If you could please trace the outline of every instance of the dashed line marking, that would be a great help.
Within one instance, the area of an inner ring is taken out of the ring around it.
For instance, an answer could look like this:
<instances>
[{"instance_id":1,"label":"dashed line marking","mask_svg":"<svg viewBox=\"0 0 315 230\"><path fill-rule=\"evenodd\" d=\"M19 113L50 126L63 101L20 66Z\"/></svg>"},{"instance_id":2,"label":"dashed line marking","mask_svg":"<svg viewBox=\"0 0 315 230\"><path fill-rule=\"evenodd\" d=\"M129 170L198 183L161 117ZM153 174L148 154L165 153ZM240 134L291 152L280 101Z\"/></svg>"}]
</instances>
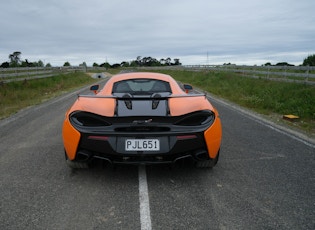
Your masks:
<instances>
[{"instance_id":1,"label":"dashed line marking","mask_svg":"<svg viewBox=\"0 0 315 230\"><path fill-rule=\"evenodd\" d=\"M140 165L139 168L139 194L140 210L140 214L141 230L150 230L152 229L151 222L150 210L149 199L148 189L146 173L146 169L144 165Z\"/></svg>"}]
</instances>

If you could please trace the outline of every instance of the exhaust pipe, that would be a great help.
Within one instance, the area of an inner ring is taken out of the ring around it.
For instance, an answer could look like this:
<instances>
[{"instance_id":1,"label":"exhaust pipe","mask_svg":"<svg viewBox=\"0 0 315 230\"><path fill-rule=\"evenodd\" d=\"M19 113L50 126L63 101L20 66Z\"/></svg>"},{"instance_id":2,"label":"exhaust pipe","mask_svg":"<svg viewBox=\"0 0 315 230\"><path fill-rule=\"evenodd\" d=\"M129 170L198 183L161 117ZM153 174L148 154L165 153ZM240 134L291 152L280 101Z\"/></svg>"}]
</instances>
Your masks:
<instances>
[{"instance_id":1,"label":"exhaust pipe","mask_svg":"<svg viewBox=\"0 0 315 230\"><path fill-rule=\"evenodd\" d=\"M205 150L196 150L198 151L194 152L194 155L197 160L201 160L201 161L205 160L209 160L209 156L207 151Z\"/></svg>"},{"instance_id":2,"label":"exhaust pipe","mask_svg":"<svg viewBox=\"0 0 315 230\"><path fill-rule=\"evenodd\" d=\"M77 152L76 161L83 162L88 161L90 159L91 155L91 153L85 150L80 150Z\"/></svg>"}]
</instances>

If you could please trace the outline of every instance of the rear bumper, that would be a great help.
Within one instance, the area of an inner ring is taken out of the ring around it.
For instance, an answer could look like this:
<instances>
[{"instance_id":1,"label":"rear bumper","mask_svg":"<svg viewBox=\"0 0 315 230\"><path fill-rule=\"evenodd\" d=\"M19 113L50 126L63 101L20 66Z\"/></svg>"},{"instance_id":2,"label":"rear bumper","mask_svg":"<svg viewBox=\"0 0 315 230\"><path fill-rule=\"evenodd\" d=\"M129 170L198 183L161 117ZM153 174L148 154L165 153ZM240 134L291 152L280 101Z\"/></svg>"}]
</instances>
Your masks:
<instances>
[{"instance_id":1,"label":"rear bumper","mask_svg":"<svg viewBox=\"0 0 315 230\"><path fill-rule=\"evenodd\" d=\"M161 124L151 122L150 127L145 124L139 124L136 129L129 129L129 127L133 128L129 123L100 127L84 127L73 124L66 118L63 128L63 137L66 153L69 160L73 161L88 161L94 158L98 158L103 159L111 163L143 164L172 163L185 158L191 158L196 161L202 161L216 158L220 148L222 135L220 118L217 116L211 124L206 124L198 126L177 126L161 122ZM126 139L158 139L160 143L160 147L159 151L126 151L125 146Z\"/></svg>"},{"instance_id":2,"label":"rear bumper","mask_svg":"<svg viewBox=\"0 0 315 230\"><path fill-rule=\"evenodd\" d=\"M106 137L101 135L97 136L93 135L91 139L91 134L82 134L75 160L80 161L88 161L94 158L102 159L115 164L149 164L172 163L182 159L189 158L198 161L209 159L209 154L207 149L207 145L205 142L203 133L195 133L189 135L185 134L173 136L157 136L151 135L145 137L141 135L137 136L133 136L133 138L151 138L159 139L161 147L159 151L125 151L125 140L131 137L125 136L118 136Z\"/></svg>"},{"instance_id":3,"label":"rear bumper","mask_svg":"<svg viewBox=\"0 0 315 230\"><path fill-rule=\"evenodd\" d=\"M82 151L80 150L77 154L76 161L83 162L88 162L95 158L96 159L101 159L106 161L112 164L137 164L135 165L144 164L148 165L155 164L171 164L186 159L191 159L195 161L200 161L208 159L208 155L206 151L202 150L200 152L196 151L194 152L181 154L171 155L162 155L164 156L156 155L147 155L143 154L129 155L103 154L94 153L86 151Z\"/></svg>"}]
</instances>

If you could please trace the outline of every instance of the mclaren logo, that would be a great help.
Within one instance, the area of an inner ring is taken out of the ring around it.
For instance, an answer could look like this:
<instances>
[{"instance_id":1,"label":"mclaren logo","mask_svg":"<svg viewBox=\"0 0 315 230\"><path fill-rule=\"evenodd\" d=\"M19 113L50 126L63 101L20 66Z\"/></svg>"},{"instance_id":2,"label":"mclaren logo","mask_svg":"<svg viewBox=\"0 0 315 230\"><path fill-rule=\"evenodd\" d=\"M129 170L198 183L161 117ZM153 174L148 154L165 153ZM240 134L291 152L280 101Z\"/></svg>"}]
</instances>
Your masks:
<instances>
[{"instance_id":1,"label":"mclaren logo","mask_svg":"<svg viewBox=\"0 0 315 230\"><path fill-rule=\"evenodd\" d=\"M146 120L135 120L134 119L133 124L144 124L152 122L152 119L148 119Z\"/></svg>"}]
</instances>

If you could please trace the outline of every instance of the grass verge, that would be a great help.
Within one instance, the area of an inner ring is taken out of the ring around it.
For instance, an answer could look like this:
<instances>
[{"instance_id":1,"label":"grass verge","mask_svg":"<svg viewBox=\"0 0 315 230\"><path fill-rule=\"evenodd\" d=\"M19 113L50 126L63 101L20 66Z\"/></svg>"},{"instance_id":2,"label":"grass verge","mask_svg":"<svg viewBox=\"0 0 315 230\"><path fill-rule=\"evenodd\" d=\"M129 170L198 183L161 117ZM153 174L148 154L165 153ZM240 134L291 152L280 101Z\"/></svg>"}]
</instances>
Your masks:
<instances>
[{"instance_id":1,"label":"grass verge","mask_svg":"<svg viewBox=\"0 0 315 230\"><path fill-rule=\"evenodd\" d=\"M75 73L61 74L53 77L42 79L21 81L17 82L12 82L5 84L0 84L0 119L7 117L26 107L42 103L42 102L50 99L70 91L76 88L95 82L100 79L94 79L82 72L77 72Z\"/></svg>"},{"instance_id":2,"label":"grass verge","mask_svg":"<svg viewBox=\"0 0 315 230\"><path fill-rule=\"evenodd\" d=\"M161 70L160 72L168 74L172 76L177 80L182 82L186 82L213 94L221 97L262 114L266 115L273 119L291 126L293 126L303 130L308 134L315 135L315 86L310 85L284 82L277 82L264 79L255 79L243 77L239 74L223 72L207 71L202 72L188 71ZM295 122L282 121L282 116L287 114L293 114L300 117L299 121Z\"/></svg>"},{"instance_id":3,"label":"grass verge","mask_svg":"<svg viewBox=\"0 0 315 230\"><path fill-rule=\"evenodd\" d=\"M213 94L231 101L265 115L273 120L299 129L314 137L315 135L315 86L292 83L271 81L264 79L255 79L243 77L239 74L228 72L228 73L212 71L197 72L193 71L170 70L153 71L169 74L179 81L189 83ZM94 79L82 72L60 75L50 78L9 83L0 85L0 119L7 117L23 108L37 104L70 91L76 88L95 82L100 79ZM299 121L295 122L289 122L282 119L284 114L293 114L300 117ZM121 70L119 69L112 73L115 74Z\"/></svg>"}]
</instances>

